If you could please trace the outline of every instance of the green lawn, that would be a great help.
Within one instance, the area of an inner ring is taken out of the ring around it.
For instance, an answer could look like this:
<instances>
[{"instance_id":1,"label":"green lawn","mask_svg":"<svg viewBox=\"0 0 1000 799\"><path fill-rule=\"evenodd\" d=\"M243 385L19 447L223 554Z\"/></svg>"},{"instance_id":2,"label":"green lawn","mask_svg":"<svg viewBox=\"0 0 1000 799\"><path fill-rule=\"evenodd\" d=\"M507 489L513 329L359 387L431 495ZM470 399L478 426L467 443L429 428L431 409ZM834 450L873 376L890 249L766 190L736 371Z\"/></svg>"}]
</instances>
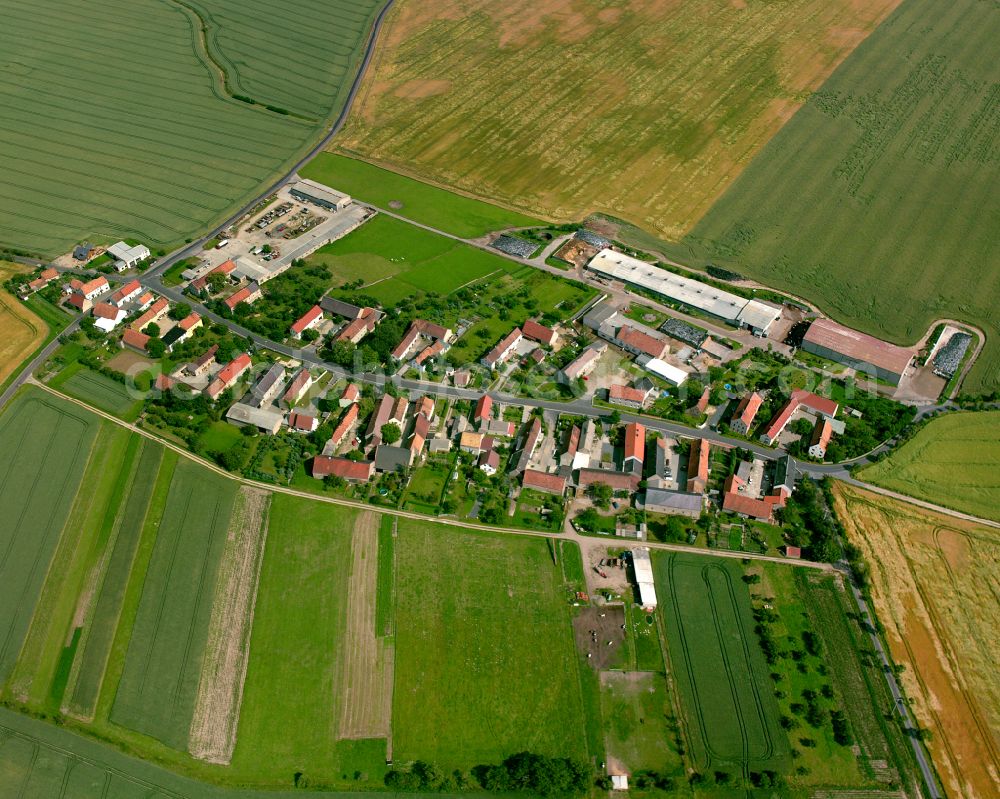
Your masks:
<instances>
[{"instance_id":1,"label":"green lawn","mask_svg":"<svg viewBox=\"0 0 1000 799\"><path fill-rule=\"evenodd\" d=\"M92 416L70 404L29 387L21 393L0 417L0 452L4 452L4 461L0 466L0 546L0 644L0 686L7 682L29 627L49 564L84 472L99 424Z\"/></svg>"},{"instance_id":2,"label":"green lawn","mask_svg":"<svg viewBox=\"0 0 1000 799\"><path fill-rule=\"evenodd\" d=\"M551 755L584 757L588 754L577 655L572 641L567 597L545 541L448 530L446 537L436 525L400 519L396 550L396 665L393 713L393 753L399 761L417 758L432 761L447 771L496 761L524 749Z\"/></svg>"},{"instance_id":3,"label":"green lawn","mask_svg":"<svg viewBox=\"0 0 1000 799\"><path fill-rule=\"evenodd\" d=\"M418 291L446 294L463 285L492 273L506 271L517 266L500 256L466 245L387 216L379 215L345 237L321 248L309 258L310 263L321 263L329 268L334 277L334 285L361 280L364 284L363 293L374 296L384 304L390 305Z\"/></svg>"},{"instance_id":4,"label":"green lawn","mask_svg":"<svg viewBox=\"0 0 1000 799\"><path fill-rule=\"evenodd\" d=\"M166 505L158 526L156 542L145 578L121 679L110 718L115 723L150 736L180 751L185 749L196 696L218 564L223 548L237 484L207 471L193 462L182 458L174 470Z\"/></svg>"},{"instance_id":5,"label":"green lawn","mask_svg":"<svg viewBox=\"0 0 1000 799\"><path fill-rule=\"evenodd\" d=\"M605 738L608 756L621 762L628 773L647 769L667 773L679 770L683 764L674 744L675 737L669 727L671 709L664 675L651 672L634 672L608 671L601 674L601 693L602 715L606 727Z\"/></svg>"},{"instance_id":6,"label":"green lawn","mask_svg":"<svg viewBox=\"0 0 1000 799\"><path fill-rule=\"evenodd\" d=\"M911 439L886 459L865 468L858 474L860 478L892 490L981 517L1000 521L1000 472L996 466L1000 461L1000 411L950 414L930 421Z\"/></svg>"},{"instance_id":7,"label":"green lawn","mask_svg":"<svg viewBox=\"0 0 1000 799\"><path fill-rule=\"evenodd\" d=\"M543 224L537 219L437 187L341 154L325 152L320 154L299 172L304 176L329 185L367 202L448 233L465 238L476 238L492 231L514 227L528 227Z\"/></svg>"},{"instance_id":8,"label":"green lawn","mask_svg":"<svg viewBox=\"0 0 1000 799\"><path fill-rule=\"evenodd\" d=\"M338 650L345 645L346 590L350 574L352 525L358 514L351 510L277 494L272 501L267 542L254 617L250 655L237 742L232 768L241 778L260 784L287 785L291 771L301 770L315 782L339 781L342 754L350 754L351 744L336 741L338 698L335 694ZM372 759L368 759L348 768L367 768ZM384 767L384 741L380 753Z\"/></svg>"},{"instance_id":9,"label":"green lawn","mask_svg":"<svg viewBox=\"0 0 1000 799\"><path fill-rule=\"evenodd\" d=\"M995 136L1000 59L981 57L1000 36L1000 15L994 3L962 0L942 5L934 0L904 0L892 15L858 47L761 152L677 249L678 257L722 265L815 302L837 320L902 344L912 344L939 318L955 318L984 328L987 345L964 385L970 393L1000 388L1000 331L995 310L1000 299L998 217L1000 213L1000 138Z\"/></svg>"}]
</instances>

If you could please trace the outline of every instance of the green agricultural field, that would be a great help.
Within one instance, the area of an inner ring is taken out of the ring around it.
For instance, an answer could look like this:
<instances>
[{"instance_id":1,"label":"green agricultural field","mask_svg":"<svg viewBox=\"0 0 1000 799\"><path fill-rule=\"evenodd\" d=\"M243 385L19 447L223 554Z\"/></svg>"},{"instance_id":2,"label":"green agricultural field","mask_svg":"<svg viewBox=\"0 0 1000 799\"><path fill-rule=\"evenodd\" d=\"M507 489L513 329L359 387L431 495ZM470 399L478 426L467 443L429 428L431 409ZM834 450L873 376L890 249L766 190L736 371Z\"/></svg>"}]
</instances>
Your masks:
<instances>
[{"instance_id":1,"label":"green agricultural field","mask_svg":"<svg viewBox=\"0 0 1000 799\"><path fill-rule=\"evenodd\" d=\"M73 363L49 381L52 387L103 411L120 417L128 421L133 421L138 415L142 404L140 399L130 396L125 385L79 363Z\"/></svg>"},{"instance_id":2,"label":"green agricultural field","mask_svg":"<svg viewBox=\"0 0 1000 799\"><path fill-rule=\"evenodd\" d=\"M450 530L445 537L436 525L400 519L395 547L396 560L395 633L396 664L393 715L393 756L401 761L417 758L433 762L446 771L497 761L524 749L543 754L585 758L588 754L579 663L571 633L568 596L546 541Z\"/></svg>"},{"instance_id":3,"label":"green agricultural field","mask_svg":"<svg viewBox=\"0 0 1000 799\"><path fill-rule=\"evenodd\" d=\"M863 469L858 477L889 489L984 518L1000 521L1000 475L996 466L1000 460L1000 412L953 413L930 421L911 439L885 459Z\"/></svg>"},{"instance_id":4,"label":"green agricultural field","mask_svg":"<svg viewBox=\"0 0 1000 799\"><path fill-rule=\"evenodd\" d=\"M1000 120L1000 59L983 57L1000 37L1000 7L980 0L958 0L943 6L933 0L907 0L856 50L758 156L677 250L677 257L718 264L805 297L842 322L906 345L917 341L936 318L953 318L982 327L987 345L963 387L970 392L1000 389L1000 279L1000 240L996 233L1000 216L1000 138L995 134Z\"/></svg>"},{"instance_id":5,"label":"green agricultural field","mask_svg":"<svg viewBox=\"0 0 1000 799\"><path fill-rule=\"evenodd\" d=\"M285 109L293 114L322 119L344 102L377 12L384 0L306 0L287 10L280 10L262 0L191 0L187 4L198 14L206 28L209 51L216 64L224 70L230 92L234 95L247 96L259 103Z\"/></svg>"},{"instance_id":6,"label":"green agricultural field","mask_svg":"<svg viewBox=\"0 0 1000 799\"><path fill-rule=\"evenodd\" d=\"M8 681L29 627L50 562L82 477L99 424L95 418L74 406L30 387L23 391L0 417L0 452L4 452L4 462L0 467L0 549L0 686Z\"/></svg>"},{"instance_id":7,"label":"green agricultural field","mask_svg":"<svg viewBox=\"0 0 1000 799\"><path fill-rule=\"evenodd\" d=\"M619 767L628 773L643 770L671 773L681 769L683 762L674 745L675 736L670 728L670 704L664 675L650 672L605 671L600 674L601 685L602 716L606 727L605 736L608 756L619 763Z\"/></svg>"},{"instance_id":8,"label":"green agricultural field","mask_svg":"<svg viewBox=\"0 0 1000 799\"><path fill-rule=\"evenodd\" d=\"M341 699L336 694L338 653L346 643L344 639L352 528L359 514L355 511L276 494L271 505L269 529L255 612L249 661L232 770L242 778L263 785L286 786L292 771L300 770L315 782L339 781L341 769L369 768L372 763L385 763L385 742L378 742L373 757L351 760L352 748L365 748L337 742L335 721Z\"/></svg>"},{"instance_id":9,"label":"green agricultural field","mask_svg":"<svg viewBox=\"0 0 1000 799\"><path fill-rule=\"evenodd\" d=\"M779 714L765 663L756 639L748 589L741 581L742 567L735 561L685 555L657 555L654 560L661 614L665 625L672 671L676 678L682 703L691 762L699 772L726 771L734 777L746 772L768 770L785 771L790 763L788 741L778 725Z\"/></svg>"},{"instance_id":10,"label":"green agricultural field","mask_svg":"<svg viewBox=\"0 0 1000 799\"><path fill-rule=\"evenodd\" d=\"M203 0L197 6L208 11L207 39L215 61L225 66L227 81L206 51L202 25L189 3L113 0L97 5L58 0L43 6L17 0L5 7L2 101L4 112L0 135L0 244L51 254L64 252L81 239L106 241L135 236L153 247L169 248L226 217L263 186L283 173L318 137L325 119L342 103L378 1L322 3L322 14L297 6L294 13L265 11L227 0ZM242 93L302 114L306 119L277 113L231 98L225 88Z\"/></svg>"},{"instance_id":11,"label":"green agricultural field","mask_svg":"<svg viewBox=\"0 0 1000 799\"><path fill-rule=\"evenodd\" d=\"M493 231L515 227L528 227L543 224L537 219L437 187L373 165L358 159L339 154L325 152L318 155L299 173L304 177L332 186L364 201L451 234L465 238L476 238Z\"/></svg>"},{"instance_id":12,"label":"green agricultural field","mask_svg":"<svg viewBox=\"0 0 1000 799\"><path fill-rule=\"evenodd\" d=\"M114 723L150 736L174 748L185 749L199 680L218 563L223 547L237 484L207 471L187 459L177 462L163 514L159 521L155 545L142 588L141 597L111 715Z\"/></svg>"},{"instance_id":13,"label":"green agricultural field","mask_svg":"<svg viewBox=\"0 0 1000 799\"><path fill-rule=\"evenodd\" d=\"M416 0L399 0L391 10L371 69L367 72L351 118L336 146L399 171L552 219L576 220L598 209L667 235L680 235L693 225L755 154L898 0L859 3L846 0L791 0L775 3L687 0L682 3L610 4L601 0L555 3L440 0L431 7Z\"/></svg>"}]
</instances>

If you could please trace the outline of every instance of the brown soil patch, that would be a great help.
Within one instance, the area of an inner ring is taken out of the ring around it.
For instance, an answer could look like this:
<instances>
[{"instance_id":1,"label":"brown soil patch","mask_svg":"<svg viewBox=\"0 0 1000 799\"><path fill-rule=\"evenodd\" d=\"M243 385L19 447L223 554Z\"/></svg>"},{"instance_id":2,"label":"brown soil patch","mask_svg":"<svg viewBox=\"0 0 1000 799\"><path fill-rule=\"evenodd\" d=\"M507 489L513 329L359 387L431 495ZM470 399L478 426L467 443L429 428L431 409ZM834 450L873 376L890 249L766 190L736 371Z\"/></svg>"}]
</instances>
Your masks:
<instances>
[{"instance_id":1,"label":"brown soil patch","mask_svg":"<svg viewBox=\"0 0 1000 799\"><path fill-rule=\"evenodd\" d=\"M347 605L347 628L339 662L337 694L340 709L336 735L340 739L384 738L389 736L391 723L393 662L394 649L390 641L375 635L375 621L378 566L378 534L380 515L373 512L363 512L357 518L352 537L352 562Z\"/></svg>"},{"instance_id":2,"label":"brown soil patch","mask_svg":"<svg viewBox=\"0 0 1000 799\"><path fill-rule=\"evenodd\" d=\"M229 764L235 746L261 565L265 547L270 496L268 492L243 486L240 490L231 520L217 584L196 702L189 734L188 749L194 757L211 763Z\"/></svg>"},{"instance_id":3,"label":"brown soil patch","mask_svg":"<svg viewBox=\"0 0 1000 799\"><path fill-rule=\"evenodd\" d=\"M124 374L134 373L153 367L153 362L136 352L128 350L122 350L107 362L107 367Z\"/></svg>"},{"instance_id":4,"label":"brown soil patch","mask_svg":"<svg viewBox=\"0 0 1000 799\"><path fill-rule=\"evenodd\" d=\"M0 384L13 372L17 366L27 358L42 344L47 334L47 326L16 298L0 289ZM18 265L0 261L0 284L14 274L27 271Z\"/></svg>"},{"instance_id":5,"label":"brown soil patch","mask_svg":"<svg viewBox=\"0 0 1000 799\"><path fill-rule=\"evenodd\" d=\"M416 79L407 82L399 86L393 90L393 94L397 97L408 99L419 99L445 93L451 88L451 80L420 80Z\"/></svg>"},{"instance_id":6,"label":"brown soil patch","mask_svg":"<svg viewBox=\"0 0 1000 799\"><path fill-rule=\"evenodd\" d=\"M948 795L979 799L1000 795L1000 672L995 655L1000 651L1000 533L838 483L836 508L851 541L861 548L872 570L873 600L895 661L905 666L901 679L919 724L933 732L928 746Z\"/></svg>"},{"instance_id":7,"label":"brown soil patch","mask_svg":"<svg viewBox=\"0 0 1000 799\"><path fill-rule=\"evenodd\" d=\"M594 670L601 670L618 664L625 636L623 626L625 622L624 608L619 605L614 606L587 607L574 617L573 622L574 636L578 650L585 656L589 655L588 662Z\"/></svg>"}]
</instances>

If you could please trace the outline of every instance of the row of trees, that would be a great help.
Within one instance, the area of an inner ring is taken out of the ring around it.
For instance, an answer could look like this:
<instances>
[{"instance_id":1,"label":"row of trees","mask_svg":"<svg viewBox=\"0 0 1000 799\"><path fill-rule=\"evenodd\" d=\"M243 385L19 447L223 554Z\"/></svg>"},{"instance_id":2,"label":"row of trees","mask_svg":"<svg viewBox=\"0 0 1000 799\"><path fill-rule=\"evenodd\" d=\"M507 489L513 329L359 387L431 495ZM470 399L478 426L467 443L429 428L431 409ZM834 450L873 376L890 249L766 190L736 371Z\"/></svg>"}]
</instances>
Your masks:
<instances>
[{"instance_id":1,"label":"row of trees","mask_svg":"<svg viewBox=\"0 0 1000 799\"><path fill-rule=\"evenodd\" d=\"M544 796L579 795L588 791L594 783L594 773L584 761L562 757L551 757L529 752L521 752L507 758L502 763L476 766L468 773L456 771L448 775L435 765L424 761L417 761L408 768L390 770L385 777L385 785L393 790L410 791L441 791L479 789L501 793L522 791Z\"/></svg>"}]
</instances>

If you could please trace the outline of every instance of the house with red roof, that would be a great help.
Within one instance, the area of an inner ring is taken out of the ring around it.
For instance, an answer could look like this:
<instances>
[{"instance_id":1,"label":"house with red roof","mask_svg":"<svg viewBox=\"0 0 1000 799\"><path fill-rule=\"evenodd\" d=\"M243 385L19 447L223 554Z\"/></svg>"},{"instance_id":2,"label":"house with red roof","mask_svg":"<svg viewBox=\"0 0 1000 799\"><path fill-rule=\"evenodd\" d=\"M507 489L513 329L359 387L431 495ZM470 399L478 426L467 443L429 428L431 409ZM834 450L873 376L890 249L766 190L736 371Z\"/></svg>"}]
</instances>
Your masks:
<instances>
[{"instance_id":1,"label":"house with red roof","mask_svg":"<svg viewBox=\"0 0 1000 799\"><path fill-rule=\"evenodd\" d=\"M127 283L115 291L109 299L109 303L119 307L136 299L143 294L143 289L138 280L132 280Z\"/></svg>"},{"instance_id":2,"label":"house with red roof","mask_svg":"<svg viewBox=\"0 0 1000 799\"><path fill-rule=\"evenodd\" d=\"M637 475L641 475L643 468L645 449L645 440L646 430L643 424L636 423L628 423L625 427L623 470Z\"/></svg>"},{"instance_id":3,"label":"house with red roof","mask_svg":"<svg viewBox=\"0 0 1000 799\"><path fill-rule=\"evenodd\" d=\"M348 406L346 411L339 421L331 437L328 447L333 451L340 446L357 421L359 412L357 403Z\"/></svg>"},{"instance_id":4,"label":"house with red roof","mask_svg":"<svg viewBox=\"0 0 1000 799\"><path fill-rule=\"evenodd\" d=\"M363 338L375 329L379 316L373 308L361 308L361 314L356 318L348 322L336 337L336 341L348 341L355 344L359 343Z\"/></svg>"},{"instance_id":5,"label":"house with red roof","mask_svg":"<svg viewBox=\"0 0 1000 799\"><path fill-rule=\"evenodd\" d=\"M107 333L111 332L127 315L125 311L109 303L103 302L99 302L93 305L92 312L95 321L93 326Z\"/></svg>"},{"instance_id":6,"label":"house with red roof","mask_svg":"<svg viewBox=\"0 0 1000 799\"><path fill-rule=\"evenodd\" d=\"M294 411L289 415L287 423L290 430L303 433L310 433L316 430L319 425L319 421L317 417L306 413Z\"/></svg>"},{"instance_id":7,"label":"house with red roof","mask_svg":"<svg viewBox=\"0 0 1000 799\"><path fill-rule=\"evenodd\" d=\"M590 486L599 483L607 485L614 491L626 491L633 492L638 489L640 478L637 474L590 468L580 468L577 473L576 484L580 490L584 490Z\"/></svg>"},{"instance_id":8,"label":"house with red roof","mask_svg":"<svg viewBox=\"0 0 1000 799\"><path fill-rule=\"evenodd\" d=\"M564 496L566 485L566 478L556 474L552 474L529 468L524 470L522 474L522 487L560 496Z\"/></svg>"},{"instance_id":9,"label":"house with red roof","mask_svg":"<svg viewBox=\"0 0 1000 799\"><path fill-rule=\"evenodd\" d=\"M763 396L755 391L744 396L738 405L730 422L730 428L736 433L740 435L747 435L763 402Z\"/></svg>"},{"instance_id":10,"label":"house with red roof","mask_svg":"<svg viewBox=\"0 0 1000 799\"><path fill-rule=\"evenodd\" d=\"M123 333L122 338L122 344L142 352L146 351L150 338L149 336L130 328L126 328Z\"/></svg>"},{"instance_id":11,"label":"house with red roof","mask_svg":"<svg viewBox=\"0 0 1000 799\"><path fill-rule=\"evenodd\" d=\"M321 479L331 475L339 477L349 482L364 482L370 479L374 472L374 461L355 461L347 458L318 455L313 460L312 474L314 478Z\"/></svg>"},{"instance_id":12,"label":"house with red roof","mask_svg":"<svg viewBox=\"0 0 1000 799\"><path fill-rule=\"evenodd\" d=\"M642 409L648 401L653 392L653 388L645 391L640 389L619 384L613 384L610 388L608 394L608 399L610 403L635 409Z\"/></svg>"},{"instance_id":13,"label":"house with red roof","mask_svg":"<svg viewBox=\"0 0 1000 799\"><path fill-rule=\"evenodd\" d=\"M760 440L767 445L771 445L775 443L795 412L801 408L805 408L818 415L832 420L836 415L839 405L833 401L802 389L793 390L790 398L770 422L766 431L760 436Z\"/></svg>"},{"instance_id":14,"label":"house with red roof","mask_svg":"<svg viewBox=\"0 0 1000 799\"><path fill-rule=\"evenodd\" d=\"M710 442L706 439L694 439L691 444L687 473L687 492L701 494L705 492L708 482L710 467Z\"/></svg>"},{"instance_id":15,"label":"house with red roof","mask_svg":"<svg viewBox=\"0 0 1000 799\"><path fill-rule=\"evenodd\" d=\"M282 396L281 401L287 406L293 405L301 400L313 383L313 377L307 369L301 369L293 378Z\"/></svg>"},{"instance_id":16,"label":"house with red roof","mask_svg":"<svg viewBox=\"0 0 1000 799\"><path fill-rule=\"evenodd\" d=\"M545 326L533 319L529 319L523 324L521 329L524 337L550 347L555 347L558 340L558 332L551 328Z\"/></svg>"},{"instance_id":17,"label":"house with red roof","mask_svg":"<svg viewBox=\"0 0 1000 799\"><path fill-rule=\"evenodd\" d=\"M256 282L253 282L235 292L235 293L225 299L224 303L231 312L241 303L251 304L260 298L262 294L260 287Z\"/></svg>"},{"instance_id":18,"label":"house with red roof","mask_svg":"<svg viewBox=\"0 0 1000 799\"><path fill-rule=\"evenodd\" d=\"M494 370L498 368L509 358L523 338L522 332L519 328L515 328L509 333L482 359L481 363L489 369Z\"/></svg>"},{"instance_id":19,"label":"house with red roof","mask_svg":"<svg viewBox=\"0 0 1000 799\"><path fill-rule=\"evenodd\" d=\"M250 356L243 352L222 369L204 392L212 401L216 399L226 390L234 385L252 366Z\"/></svg>"},{"instance_id":20,"label":"house with red roof","mask_svg":"<svg viewBox=\"0 0 1000 799\"><path fill-rule=\"evenodd\" d=\"M193 377L199 377L209 370L211 366L215 361L215 355L218 350L218 344L213 344L209 349L195 360L185 366L184 371L189 375Z\"/></svg>"},{"instance_id":21,"label":"house with red roof","mask_svg":"<svg viewBox=\"0 0 1000 799\"><path fill-rule=\"evenodd\" d=\"M352 383L346 386L339 400L339 404L342 408L357 402L360 398L361 394L360 390L357 384Z\"/></svg>"},{"instance_id":22,"label":"house with red roof","mask_svg":"<svg viewBox=\"0 0 1000 799\"><path fill-rule=\"evenodd\" d=\"M301 317L291 325L291 335L296 339L301 339L303 333L307 330L313 329L324 321L324 316L323 312L319 305L314 305Z\"/></svg>"},{"instance_id":23,"label":"house with red roof","mask_svg":"<svg viewBox=\"0 0 1000 799\"><path fill-rule=\"evenodd\" d=\"M625 350L637 355L648 355L653 358L660 359L669 352L669 346L666 340L656 337L630 326L626 325L619 329L616 335L617 343Z\"/></svg>"},{"instance_id":24,"label":"house with red roof","mask_svg":"<svg viewBox=\"0 0 1000 799\"><path fill-rule=\"evenodd\" d=\"M169 311L169 302L164 298L160 298L147 310L131 324L131 329L141 331L148 325L159 321Z\"/></svg>"},{"instance_id":25,"label":"house with red roof","mask_svg":"<svg viewBox=\"0 0 1000 799\"><path fill-rule=\"evenodd\" d=\"M491 418L492 414L493 400L489 395L485 394L479 398L474 410L473 417L473 422L480 426Z\"/></svg>"},{"instance_id":26,"label":"house with red roof","mask_svg":"<svg viewBox=\"0 0 1000 799\"><path fill-rule=\"evenodd\" d=\"M81 294L88 300L92 300L110 289L110 285L105 277L102 275L88 282L83 283L79 286L78 291Z\"/></svg>"},{"instance_id":27,"label":"house with red roof","mask_svg":"<svg viewBox=\"0 0 1000 799\"><path fill-rule=\"evenodd\" d=\"M827 448L833 433L832 426L828 418L825 417L818 420L815 426L808 451L809 456L822 461L825 457Z\"/></svg>"}]
</instances>

